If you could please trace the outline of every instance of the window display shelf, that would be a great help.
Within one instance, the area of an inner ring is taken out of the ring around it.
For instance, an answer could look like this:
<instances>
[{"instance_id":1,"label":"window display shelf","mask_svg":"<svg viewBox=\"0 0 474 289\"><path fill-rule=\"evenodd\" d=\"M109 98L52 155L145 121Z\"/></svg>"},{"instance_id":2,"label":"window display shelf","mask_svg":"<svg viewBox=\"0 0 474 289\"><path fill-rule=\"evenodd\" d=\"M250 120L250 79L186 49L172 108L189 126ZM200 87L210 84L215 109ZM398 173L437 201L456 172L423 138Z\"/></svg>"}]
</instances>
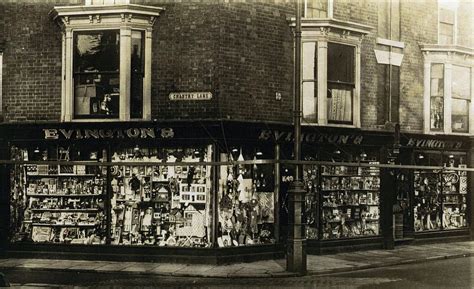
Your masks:
<instances>
[{"instance_id":1,"label":"window display shelf","mask_svg":"<svg viewBox=\"0 0 474 289\"><path fill-rule=\"evenodd\" d=\"M53 178L60 177L89 177L87 178L97 177L97 175L95 174L27 174L28 177L48 178L49 177Z\"/></svg>"},{"instance_id":2,"label":"window display shelf","mask_svg":"<svg viewBox=\"0 0 474 289\"><path fill-rule=\"evenodd\" d=\"M379 192L379 189L353 189L347 188L345 189L322 189L321 192L327 192L342 191L350 193L353 192L355 193L356 192L364 191Z\"/></svg>"},{"instance_id":3,"label":"window display shelf","mask_svg":"<svg viewBox=\"0 0 474 289\"><path fill-rule=\"evenodd\" d=\"M93 224L57 224L39 223L32 223L33 226L51 227L94 227L102 225L97 223Z\"/></svg>"},{"instance_id":4,"label":"window display shelf","mask_svg":"<svg viewBox=\"0 0 474 289\"><path fill-rule=\"evenodd\" d=\"M372 206L377 207L380 205L376 204L365 204L361 203L359 204L347 204L331 206L332 205L323 205L323 208L329 208L346 207L351 207L368 206Z\"/></svg>"},{"instance_id":5,"label":"window display shelf","mask_svg":"<svg viewBox=\"0 0 474 289\"><path fill-rule=\"evenodd\" d=\"M74 209L63 208L61 209L56 209L50 208L52 209L44 208L33 208L30 210L34 212L36 211L41 212L45 211L56 212L97 212L100 210L97 208L92 208Z\"/></svg>"},{"instance_id":6,"label":"window display shelf","mask_svg":"<svg viewBox=\"0 0 474 289\"><path fill-rule=\"evenodd\" d=\"M80 197L99 197L104 195L102 194L27 194L28 197L75 197L73 198Z\"/></svg>"}]
</instances>

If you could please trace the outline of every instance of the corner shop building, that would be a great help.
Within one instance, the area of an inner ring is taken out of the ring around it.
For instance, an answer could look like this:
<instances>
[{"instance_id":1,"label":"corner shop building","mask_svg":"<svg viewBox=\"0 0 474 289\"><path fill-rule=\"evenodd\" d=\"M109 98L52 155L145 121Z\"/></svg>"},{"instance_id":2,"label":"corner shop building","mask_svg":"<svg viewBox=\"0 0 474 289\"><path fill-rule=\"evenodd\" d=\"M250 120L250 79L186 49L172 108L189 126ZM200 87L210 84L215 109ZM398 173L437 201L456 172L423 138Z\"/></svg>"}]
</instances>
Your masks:
<instances>
[{"instance_id":1,"label":"corner shop building","mask_svg":"<svg viewBox=\"0 0 474 289\"><path fill-rule=\"evenodd\" d=\"M10 221L3 227L6 256L43 256L73 258L156 260L173 260L216 263L283 257L288 225L288 187L293 171L291 126L250 124L230 121L192 123L184 121L162 123L154 122L132 123L17 125L3 126L2 154L7 161L3 166L2 190L3 209L3 219ZM393 135L350 130L304 129L303 152L306 193L305 208L307 251L314 254L362 248L381 248L405 242L465 239L470 237L470 194L467 168L469 140L465 138L447 139L403 134L397 162L403 165L396 169L380 168L380 164L388 164L393 144Z\"/></svg>"}]
</instances>

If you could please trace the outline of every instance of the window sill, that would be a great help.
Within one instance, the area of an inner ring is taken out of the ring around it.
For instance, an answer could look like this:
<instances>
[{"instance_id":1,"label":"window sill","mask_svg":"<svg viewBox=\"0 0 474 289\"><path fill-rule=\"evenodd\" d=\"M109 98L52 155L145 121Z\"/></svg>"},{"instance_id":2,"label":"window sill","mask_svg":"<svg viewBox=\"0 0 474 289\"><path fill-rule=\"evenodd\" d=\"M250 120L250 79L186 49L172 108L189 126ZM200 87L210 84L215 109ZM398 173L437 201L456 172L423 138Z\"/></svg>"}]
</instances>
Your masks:
<instances>
[{"instance_id":1,"label":"window sill","mask_svg":"<svg viewBox=\"0 0 474 289\"><path fill-rule=\"evenodd\" d=\"M425 134L430 135L442 135L459 136L470 136L472 135L468 132L464 133L456 132L452 132L434 131L427 131L429 132L425 132Z\"/></svg>"},{"instance_id":2,"label":"window sill","mask_svg":"<svg viewBox=\"0 0 474 289\"><path fill-rule=\"evenodd\" d=\"M327 124L309 123L303 123L300 125L311 127L309 126L327 127L344 128L354 128L354 129L358 128L358 127L352 124Z\"/></svg>"},{"instance_id":3,"label":"window sill","mask_svg":"<svg viewBox=\"0 0 474 289\"><path fill-rule=\"evenodd\" d=\"M98 119L92 118L90 119L73 119L69 121L61 121L64 123L85 123L90 122L94 123L105 122L109 123L116 122L136 122L149 121L149 119L144 119L146 118L140 119L135 119L125 120L121 120L117 118L113 119Z\"/></svg>"}]
</instances>

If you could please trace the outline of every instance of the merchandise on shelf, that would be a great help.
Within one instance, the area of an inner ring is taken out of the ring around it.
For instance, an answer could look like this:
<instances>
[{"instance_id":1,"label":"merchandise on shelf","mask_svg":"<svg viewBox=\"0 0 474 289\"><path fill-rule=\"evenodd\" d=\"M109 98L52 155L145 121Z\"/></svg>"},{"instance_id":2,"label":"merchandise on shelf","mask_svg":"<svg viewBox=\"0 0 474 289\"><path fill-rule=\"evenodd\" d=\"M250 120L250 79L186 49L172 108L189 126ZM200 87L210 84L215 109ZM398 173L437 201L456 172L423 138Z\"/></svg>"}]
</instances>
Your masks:
<instances>
[{"instance_id":1,"label":"merchandise on shelf","mask_svg":"<svg viewBox=\"0 0 474 289\"><path fill-rule=\"evenodd\" d=\"M113 166L111 170L111 182L112 194L111 205L112 209L111 230L111 243L118 245L143 245L166 246L199 247L208 247L210 238L210 204L211 172L210 167L193 165L192 163L202 161L210 161L210 148L206 149L135 149L116 151L112 156L112 162L151 162L164 165L152 165L135 166L121 165ZM190 164L186 166L173 166L173 162L185 162Z\"/></svg>"},{"instance_id":2,"label":"merchandise on shelf","mask_svg":"<svg viewBox=\"0 0 474 289\"><path fill-rule=\"evenodd\" d=\"M322 225L321 232L323 239L330 239L349 238L378 235L380 223L379 197L380 193L380 180L378 168L374 167L327 166L323 165L321 168L320 194L322 206L322 212L321 221ZM312 170L313 174L317 175L317 170Z\"/></svg>"},{"instance_id":3,"label":"merchandise on shelf","mask_svg":"<svg viewBox=\"0 0 474 289\"><path fill-rule=\"evenodd\" d=\"M273 173L272 167L267 165L237 165L233 166L221 166L220 171L218 206L219 217L218 236L217 242L219 247L239 246L270 243L275 243L274 230L274 206ZM221 161L232 159L232 155L221 154ZM242 152L240 152L239 160L243 160Z\"/></svg>"}]
</instances>

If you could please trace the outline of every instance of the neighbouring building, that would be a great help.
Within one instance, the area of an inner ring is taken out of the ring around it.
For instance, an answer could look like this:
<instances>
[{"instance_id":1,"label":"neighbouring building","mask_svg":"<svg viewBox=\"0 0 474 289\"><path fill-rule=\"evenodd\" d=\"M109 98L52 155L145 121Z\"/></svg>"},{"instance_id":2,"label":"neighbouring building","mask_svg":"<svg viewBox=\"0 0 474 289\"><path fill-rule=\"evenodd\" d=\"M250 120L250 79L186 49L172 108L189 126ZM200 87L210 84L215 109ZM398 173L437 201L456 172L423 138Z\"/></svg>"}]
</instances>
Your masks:
<instances>
[{"instance_id":1,"label":"neighbouring building","mask_svg":"<svg viewBox=\"0 0 474 289\"><path fill-rule=\"evenodd\" d=\"M204 0L200 1L80 0L34 1L10 0L0 3L0 236L5 256L41 256L60 253L66 258L136 258L152 260L186 260L192 262L223 262L283 256L287 232L288 183L292 180L293 167L284 161L293 158L294 37L296 0ZM307 191L305 206L307 248L310 253L369 247L390 247L401 242L469 238L473 235L473 175L467 168L474 168L474 92L474 24L472 0L397 0L302 0L302 157L306 162L303 171ZM397 170L379 167L387 163L405 165ZM231 161L249 161L234 166Z\"/></svg>"}]
</instances>

